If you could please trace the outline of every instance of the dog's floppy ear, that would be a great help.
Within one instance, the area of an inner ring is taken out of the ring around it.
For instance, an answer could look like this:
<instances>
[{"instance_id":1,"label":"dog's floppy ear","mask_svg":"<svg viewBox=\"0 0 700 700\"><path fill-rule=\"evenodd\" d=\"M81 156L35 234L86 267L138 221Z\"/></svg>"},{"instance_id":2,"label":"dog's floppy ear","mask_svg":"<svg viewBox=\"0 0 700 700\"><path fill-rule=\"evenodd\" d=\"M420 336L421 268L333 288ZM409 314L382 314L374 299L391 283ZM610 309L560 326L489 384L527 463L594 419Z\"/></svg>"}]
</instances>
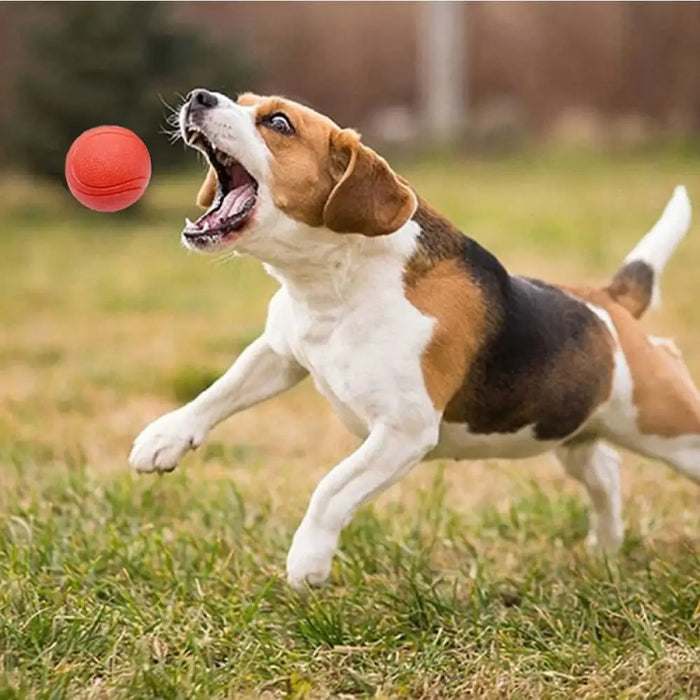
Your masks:
<instances>
[{"instance_id":1,"label":"dog's floppy ear","mask_svg":"<svg viewBox=\"0 0 700 700\"><path fill-rule=\"evenodd\" d=\"M206 177L199 190L196 202L198 206L204 209L208 209L214 200L218 185L218 179L215 171L213 167L210 167L207 173Z\"/></svg>"},{"instance_id":2,"label":"dog's floppy ear","mask_svg":"<svg viewBox=\"0 0 700 700\"><path fill-rule=\"evenodd\" d=\"M347 129L335 133L331 138L331 156L333 160L347 163L346 167L329 196L323 209L323 222L325 226L338 233L359 233L369 236L387 235L399 229L411 216L416 206L416 199L411 189L399 180L386 162L372 150L360 143L359 135L354 131Z\"/></svg>"}]
</instances>

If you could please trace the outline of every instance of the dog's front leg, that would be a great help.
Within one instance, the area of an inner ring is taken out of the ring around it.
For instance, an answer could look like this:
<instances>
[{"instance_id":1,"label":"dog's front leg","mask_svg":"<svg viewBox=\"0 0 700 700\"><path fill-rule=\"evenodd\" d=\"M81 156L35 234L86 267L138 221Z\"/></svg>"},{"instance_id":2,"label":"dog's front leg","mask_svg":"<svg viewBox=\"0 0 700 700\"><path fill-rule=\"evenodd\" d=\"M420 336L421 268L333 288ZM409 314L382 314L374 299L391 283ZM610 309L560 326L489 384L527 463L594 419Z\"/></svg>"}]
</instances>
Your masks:
<instances>
[{"instance_id":1,"label":"dog's front leg","mask_svg":"<svg viewBox=\"0 0 700 700\"><path fill-rule=\"evenodd\" d=\"M264 334L246 348L227 372L192 401L184 406L162 416L147 426L135 440L129 459L131 465L137 470L143 472L156 472L172 471L186 452L199 446L213 427L229 416L275 395L297 384L308 373L294 359L274 352Z\"/></svg>"},{"instance_id":2,"label":"dog's front leg","mask_svg":"<svg viewBox=\"0 0 700 700\"><path fill-rule=\"evenodd\" d=\"M307 512L294 537L287 559L287 572L289 583L297 590L303 589L305 584L319 585L327 579L340 532L361 504L402 477L436 445L438 434L437 422L417 430L380 425L375 427L358 450L341 462L321 480L313 494Z\"/></svg>"}]
</instances>

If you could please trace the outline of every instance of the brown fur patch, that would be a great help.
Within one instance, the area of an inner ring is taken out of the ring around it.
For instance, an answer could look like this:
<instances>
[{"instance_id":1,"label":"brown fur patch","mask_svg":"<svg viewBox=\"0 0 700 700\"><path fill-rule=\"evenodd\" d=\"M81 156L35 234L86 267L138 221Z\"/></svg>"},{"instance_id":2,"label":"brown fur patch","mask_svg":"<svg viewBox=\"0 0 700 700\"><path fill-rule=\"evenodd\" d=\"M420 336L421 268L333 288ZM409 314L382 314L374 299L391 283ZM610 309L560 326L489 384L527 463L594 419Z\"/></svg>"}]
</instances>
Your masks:
<instances>
[{"instance_id":1,"label":"brown fur patch","mask_svg":"<svg viewBox=\"0 0 700 700\"><path fill-rule=\"evenodd\" d=\"M639 318L649 306L652 296L654 277L654 272L650 265L643 261L637 260L626 264L618 270L607 290L612 299L628 310L633 317Z\"/></svg>"},{"instance_id":2,"label":"brown fur patch","mask_svg":"<svg viewBox=\"0 0 700 700\"><path fill-rule=\"evenodd\" d=\"M349 152L349 162L344 173L330 194L323 211L324 224L334 232L354 232L373 236L393 233L408 221L416 206L416 198L409 186L400 180L385 161L372 150L362 145L354 132L345 130L335 134L332 139L331 153Z\"/></svg>"},{"instance_id":3,"label":"brown fur patch","mask_svg":"<svg viewBox=\"0 0 700 700\"><path fill-rule=\"evenodd\" d=\"M405 268L404 279L405 284L409 288L441 261L446 260L457 260L460 256L464 238L463 234L450 222L427 203L419 197L418 206L414 214L413 219L419 226L421 230L419 245L416 251L409 260Z\"/></svg>"},{"instance_id":4,"label":"brown fur patch","mask_svg":"<svg viewBox=\"0 0 700 700\"><path fill-rule=\"evenodd\" d=\"M270 189L276 206L292 218L315 227L323 225L323 210L336 183L342 176L349 162L349 154L331 152L332 137L341 131L330 119L296 103L278 98L259 98L256 107L256 120L259 132L272 155ZM295 131L295 135L283 135L263 125L265 116L282 111L289 119ZM244 104L245 95L238 102Z\"/></svg>"},{"instance_id":5,"label":"brown fur patch","mask_svg":"<svg viewBox=\"0 0 700 700\"><path fill-rule=\"evenodd\" d=\"M422 201L413 219L421 226L418 249L407 264L404 276L407 297L416 307L437 319L435 335L425 352L423 366L426 386L437 409L444 409L444 421L466 423L472 432L485 434L513 432L532 424L539 440L564 438L576 431L598 406L609 397L612 384L612 341L605 325L584 304L558 289L536 281L509 276L494 256L466 236Z\"/></svg>"},{"instance_id":6,"label":"brown fur patch","mask_svg":"<svg viewBox=\"0 0 700 700\"><path fill-rule=\"evenodd\" d=\"M637 425L642 434L675 437L687 434L700 434L700 395L678 351L674 351L666 344L654 344L647 336L640 322L631 316L626 309L613 301L606 290L574 289L573 293L606 310L609 314L618 334L620 344L632 374L633 386L632 400L638 410Z\"/></svg>"},{"instance_id":7,"label":"brown fur patch","mask_svg":"<svg viewBox=\"0 0 700 700\"><path fill-rule=\"evenodd\" d=\"M461 386L483 339L485 320L485 306L481 292L455 259L446 259L439 262L419 276L414 273L407 287L406 297L417 309L436 320L435 330L422 358L422 369L427 390L436 409L443 410Z\"/></svg>"},{"instance_id":8,"label":"brown fur patch","mask_svg":"<svg viewBox=\"0 0 700 700\"><path fill-rule=\"evenodd\" d=\"M255 106L255 117L258 130L272 155L270 189L276 206L292 218L314 227L325 226L339 233L361 233L365 235L384 235L395 231L408 220L415 206L415 199L411 189L397 178L384 159L362 144L357 133L349 129L341 129L329 118L295 102L278 97L262 98L248 93L238 98L238 105ZM266 117L280 111L291 121L294 134L282 134L266 126Z\"/></svg>"}]
</instances>

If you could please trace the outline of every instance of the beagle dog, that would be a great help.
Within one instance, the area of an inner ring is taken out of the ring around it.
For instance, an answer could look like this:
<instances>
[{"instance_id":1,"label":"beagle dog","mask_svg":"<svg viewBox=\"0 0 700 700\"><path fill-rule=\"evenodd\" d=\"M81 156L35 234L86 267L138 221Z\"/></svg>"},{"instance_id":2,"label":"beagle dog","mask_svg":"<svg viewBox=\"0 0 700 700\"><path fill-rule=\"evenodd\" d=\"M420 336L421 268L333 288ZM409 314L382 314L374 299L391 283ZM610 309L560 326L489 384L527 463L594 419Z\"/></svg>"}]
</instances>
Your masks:
<instances>
[{"instance_id":1,"label":"beagle dog","mask_svg":"<svg viewBox=\"0 0 700 700\"><path fill-rule=\"evenodd\" d=\"M439 214L350 129L342 129L329 118L287 99L244 94L235 99L199 88L190 94L179 115L181 132L186 144L206 154L210 167L197 201L207 212L183 228L182 241L188 249L206 252L231 250L258 258L280 286L270 303L264 333L245 350L225 374L190 403L155 420L135 439L129 462L140 472L171 472L184 454L202 444L211 428L233 414L292 387L310 374L317 388L361 445L328 473L317 486L287 556L287 576L294 589L326 581L340 533L360 505L404 476L422 459L519 458L554 451L566 471L586 487L593 508L588 545L611 552L623 540L617 456L611 443L661 461L700 484L700 396L677 349L670 341L647 336L638 319L657 297L662 269L690 225L690 204L684 187L677 188L658 222L632 251L607 287L595 288L557 285L509 274L497 258Z\"/></svg>"}]
</instances>

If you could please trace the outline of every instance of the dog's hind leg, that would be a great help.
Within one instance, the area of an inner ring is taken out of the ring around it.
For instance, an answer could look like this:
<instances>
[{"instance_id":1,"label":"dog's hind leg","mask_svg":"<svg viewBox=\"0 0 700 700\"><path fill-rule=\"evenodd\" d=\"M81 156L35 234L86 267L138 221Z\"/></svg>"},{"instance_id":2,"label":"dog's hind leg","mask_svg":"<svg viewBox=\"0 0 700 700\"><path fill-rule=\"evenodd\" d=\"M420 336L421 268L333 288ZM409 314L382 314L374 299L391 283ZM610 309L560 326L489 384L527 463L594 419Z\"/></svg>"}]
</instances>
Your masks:
<instances>
[{"instance_id":1,"label":"dog's hind leg","mask_svg":"<svg viewBox=\"0 0 700 700\"><path fill-rule=\"evenodd\" d=\"M700 485L700 395L675 344L667 339L653 337L638 339L633 346L622 325L618 325L623 340L627 341L627 359L618 354L616 361L618 365L615 395L608 408L599 417L599 433L610 441L640 454L663 461L679 473Z\"/></svg>"},{"instance_id":2,"label":"dog's hind leg","mask_svg":"<svg viewBox=\"0 0 700 700\"><path fill-rule=\"evenodd\" d=\"M663 461L680 474L700 485L700 434L690 434L671 437L664 437L656 435L640 435L631 438L627 437L624 442L624 446L642 455Z\"/></svg>"},{"instance_id":3,"label":"dog's hind leg","mask_svg":"<svg viewBox=\"0 0 700 700\"><path fill-rule=\"evenodd\" d=\"M619 482L619 456L611 447L599 441L592 440L560 447L556 451L556 455L567 473L583 484L589 496L591 505L589 534L586 543L589 549L613 552L619 548L624 536L624 527L622 521Z\"/></svg>"},{"instance_id":4,"label":"dog's hind leg","mask_svg":"<svg viewBox=\"0 0 700 700\"><path fill-rule=\"evenodd\" d=\"M691 480L700 486L700 435L695 435L691 436L687 436L685 440L679 440L679 444L673 445L668 456L665 455L666 451L665 449L659 451L660 458L664 459L668 463L677 471Z\"/></svg>"}]
</instances>

